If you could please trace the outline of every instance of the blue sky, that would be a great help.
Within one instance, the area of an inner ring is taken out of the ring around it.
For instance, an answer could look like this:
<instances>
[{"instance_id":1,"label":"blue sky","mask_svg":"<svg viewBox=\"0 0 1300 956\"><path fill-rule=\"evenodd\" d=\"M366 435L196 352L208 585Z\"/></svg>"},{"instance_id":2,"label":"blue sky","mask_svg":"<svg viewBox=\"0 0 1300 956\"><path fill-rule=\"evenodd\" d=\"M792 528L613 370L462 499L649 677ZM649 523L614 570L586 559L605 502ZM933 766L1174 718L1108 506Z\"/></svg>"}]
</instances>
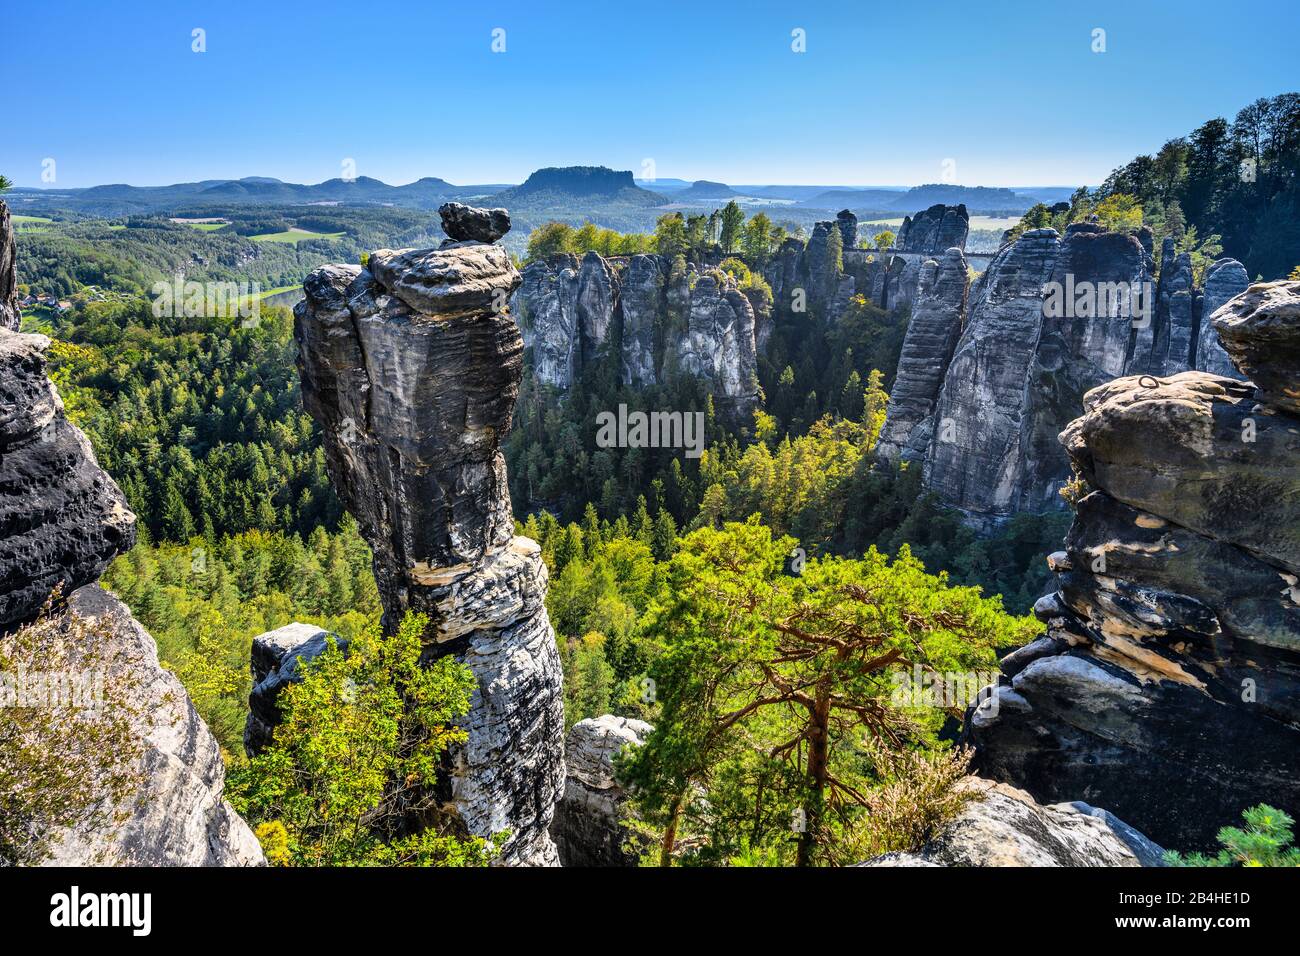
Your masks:
<instances>
[{"instance_id":1,"label":"blue sky","mask_svg":"<svg viewBox=\"0 0 1300 956\"><path fill-rule=\"evenodd\" d=\"M1234 6L1216 2L871 2L618 2L614 0L422 2L67 2L7 4L0 47L11 117L0 140L0 170L20 185L41 186L42 160L55 159L56 187L125 182L141 185L256 175L313 183L340 175L348 158L358 174L401 184L428 174L456 183L513 182L546 165L598 164L637 171L651 158L658 176L746 183L916 184L941 180L944 160L955 161L955 182L971 185L1093 184L1126 159L1259 97L1300 88L1294 45L1300 18L1296 0L1258 0ZM191 51L194 28L206 30L206 53ZM806 53L791 51L794 29L806 31ZM1091 52L1096 28L1105 29L1106 53ZM495 28L505 29L505 53L491 51Z\"/></svg>"}]
</instances>

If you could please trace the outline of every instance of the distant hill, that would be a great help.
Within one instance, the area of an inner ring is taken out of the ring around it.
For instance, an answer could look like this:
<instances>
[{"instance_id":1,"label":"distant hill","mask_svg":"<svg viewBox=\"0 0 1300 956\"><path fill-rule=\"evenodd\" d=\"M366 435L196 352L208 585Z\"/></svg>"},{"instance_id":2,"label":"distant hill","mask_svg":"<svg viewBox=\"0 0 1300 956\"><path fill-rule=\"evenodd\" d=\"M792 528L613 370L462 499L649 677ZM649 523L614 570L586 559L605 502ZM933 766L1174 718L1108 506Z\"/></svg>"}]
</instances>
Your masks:
<instances>
[{"instance_id":1,"label":"distant hill","mask_svg":"<svg viewBox=\"0 0 1300 956\"><path fill-rule=\"evenodd\" d=\"M671 177L663 177L652 180L646 179L634 179L635 184L640 187L655 192L673 192L688 187L691 183L683 179Z\"/></svg>"},{"instance_id":2,"label":"distant hill","mask_svg":"<svg viewBox=\"0 0 1300 956\"><path fill-rule=\"evenodd\" d=\"M667 194L673 202L684 201L724 199L729 199L741 195L725 184L706 180L698 180L685 189Z\"/></svg>"},{"instance_id":3,"label":"distant hill","mask_svg":"<svg viewBox=\"0 0 1300 956\"><path fill-rule=\"evenodd\" d=\"M949 184L928 184L901 191L878 189L850 190L830 190L801 201L802 206L812 208L838 209L846 207L879 211L895 211L909 214L939 203L952 205L964 203L972 214L1000 212L1020 213L1026 210L1039 200L1035 197L1020 194L1010 189L1000 187L964 186Z\"/></svg>"},{"instance_id":4,"label":"distant hill","mask_svg":"<svg viewBox=\"0 0 1300 956\"><path fill-rule=\"evenodd\" d=\"M192 207L206 205L300 205L330 203L370 205L377 204L430 210L448 199L496 194L504 187L500 184L457 186L435 177L426 177L405 185L393 186L364 175L353 180L337 178L313 185L289 183L269 177L250 177L228 180L210 180L153 187L112 184L79 189L42 190L25 188L11 191L26 203L71 210L89 215L114 217L162 210L182 204Z\"/></svg>"},{"instance_id":5,"label":"distant hill","mask_svg":"<svg viewBox=\"0 0 1300 956\"><path fill-rule=\"evenodd\" d=\"M521 185L503 191L491 197L491 201L507 207L518 206L546 206L563 207L574 203L589 204L594 202L648 207L662 205L665 201L664 196L637 186L630 171L616 171L606 167L575 166L571 167L550 167L537 170Z\"/></svg>"}]
</instances>

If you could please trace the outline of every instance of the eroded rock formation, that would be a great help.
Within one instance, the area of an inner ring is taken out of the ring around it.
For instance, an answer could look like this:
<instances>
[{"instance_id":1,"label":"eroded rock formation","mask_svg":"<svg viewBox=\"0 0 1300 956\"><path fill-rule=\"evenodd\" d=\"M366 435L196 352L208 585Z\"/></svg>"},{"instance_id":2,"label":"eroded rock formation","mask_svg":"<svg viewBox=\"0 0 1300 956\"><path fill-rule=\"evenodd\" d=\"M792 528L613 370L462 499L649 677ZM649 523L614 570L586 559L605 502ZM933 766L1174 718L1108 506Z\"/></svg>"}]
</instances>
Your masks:
<instances>
[{"instance_id":1,"label":"eroded rock formation","mask_svg":"<svg viewBox=\"0 0 1300 956\"><path fill-rule=\"evenodd\" d=\"M0 645L13 640L16 629L35 620L57 586L66 600L39 624L73 661L100 684L112 686L129 718L127 730L135 748L119 763L98 768L128 781L127 792L96 824L47 834L53 850L48 862L61 865L253 865L264 861L254 834L223 799L224 767L217 742L196 713L178 679L159 664L155 642L120 601L94 584L108 563L135 543L135 519L118 487L100 467L84 434L67 420L58 391L46 376L47 337L0 329ZM0 308L13 288L13 241L7 213L0 202ZM96 633L93 661L80 643L89 627ZM49 661L22 661L30 673L50 668ZM31 780L32 787L50 787L53 780Z\"/></svg>"},{"instance_id":2,"label":"eroded rock formation","mask_svg":"<svg viewBox=\"0 0 1300 956\"><path fill-rule=\"evenodd\" d=\"M247 866L264 864L262 848L251 830L222 797L226 773L219 745L193 707L183 686L173 673L160 665L154 640L118 599L95 584L75 590L62 617L76 616L99 628L112 647L103 680L130 689L131 733L140 741L140 750L127 770L132 779L131 792L112 809L108 823L95 829L69 828L55 834L48 866Z\"/></svg>"},{"instance_id":3,"label":"eroded rock formation","mask_svg":"<svg viewBox=\"0 0 1300 956\"><path fill-rule=\"evenodd\" d=\"M927 260L922 267L917 297L901 351L895 388L890 394L886 420L877 445L877 456L884 461L923 459L933 437L935 405L965 318L969 285L966 260L960 249L953 247L945 253L941 262Z\"/></svg>"},{"instance_id":4,"label":"eroded rock formation","mask_svg":"<svg viewBox=\"0 0 1300 956\"><path fill-rule=\"evenodd\" d=\"M245 725L244 740L245 749L250 756L259 753L271 742L275 727L281 722L277 699L287 686L301 677L300 664L313 660L327 649L330 633L314 625L294 622L279 628L256 636L251 644L250 665L253 687L249 697L250 712ZM347 640L335 637L340 648L347 648Z\"/></svg>"},{"instance_id":5,"label":"eroded rock formation","mask_svg":"<svg viewBox=\"0 0 1300 956\"><path fill-rule=\"evenodd\" d=\"M889 853L867 862L866 866L923 866L992 867L996 866L1109 867L1161 866L1163 849L1109 812L1080 801L1041 806L1025 791L969 776L957 785L972 793L971 799L948 824L918 851Z\"/></svg>"},{"instance_id":6,"label":"eroded rock formation","mask_svg":"<svg viewBox=\"0 0 1300 956\"><path fill-rule=\"evenodd\" d=\"M935 256L942 255L947 249L955 247L964 251L969 232L969 215L964 203L956 206L936 204L912 216L906 216L897 234L896 247L899 252Z\"/></svg>"},{"instance_id":7,"label":"eroded rock formation","mask_svg":"<svg viewBox=\"0 0 1300 956\"><path fill-rule=\"evenodd\" d=\"M367 268L328 265L309 276L294 317L305 408L322 425L327 462L334 485L373 549L375 573L387 627L394 628L408 609L430 616L429 658L455 653L479 679L465 726L469 736L451 767L451 799L470 832L485 835L510 830L502 859L509 864L554 864L557 856L547 830L564 781L561 671L554 636L544 608L547 574L536 543L514 535L501 443L509 427L522 373L523 341L506 303L521 281L503 247L476 242L446 242L436 250L374 251ZM610 276L603 262L590 256L555 282L569 302L583 301L585 290ZM608 313L587 303L568 314L586 336L607 328Z\"/></svg>"},{"instance_id":8,"label":"eroded rock formation","mask_svg":"<svg viewBox=\"0 0 1300 956\"><path fill-rule=\"evenodd\" d=\"M564 253L526 265L512 306L518 313L534 376L543 383L566 390L603 355L618 362L624 385L656 384L668 367L706 380L720 412L746 422L757 403L757 333L754 308L732 277L712 270L671 275L671 262L655 254L605 258L591 251L580 258ZM678 331L664 336L661 330L671 324ZM669 314L681 317L677 324L667 322Z\"/></svg>"},{"instance_id":9,"label":"eroded rock formation","mask_svg":"<svg viewBox=\"0 0 1300 956\"><path fill-rule=\"evenodd\" d=\"M20 325L20 313L17 292L16 259L16 245L9 208L4 201L0 199L0 329L17 330Z\"/></svg>"},{"instance_id":10,"label":"eroded rock formation","mask_svg":"<svg viewBox=\"0 0 1300 956\"><path fill-rule=\"evenodd\" d=\"M1195 365L1196 369L1227 377L1241 377L1224 349L1212 321L1214 315L1230 300L1246 290L1250 283L1245 267L1235 259L1226 258L1215 261L1207 270L1202 301Z\"/></svg>"},{"instance_id":11,"label":"eroded rock formation","mask_svg":"<svg viewBox=\"0 0 1300 956\"><path fill-rule=\"evenodd\" d=\"M96 580L111 560L134 544L135 519L117 485L100 469L86 436L66 419L59 394L46 375L46 352L50 343L45 336L0 330L0 630L34 618L56 585L63 584L64 594Z\"/></svg>"},{"instance_id":12,"label":"eroded rock formation","mask_svg":"<svg viewBox=\"0 0 1300 956\"><path fill-rule=\"evenodd\" d=\"M1300 810L1300 524L1300 411L1292 397L1300 380L1283 344L1300 335L1300 282L1256 285L1218 310L1213 322L1240 371L1254 376L1260 386L1202 372L1121 378L1094 389L1085 397L1084 414L1066 428L1060 439L1091 491L1080 502L1063 550L1048 560L1059 575L1059 590L1041 599L1034 611L1049 624L1046 636L1004 659L996 711L978 710L968 722L982 773L1024 788L1040 800L1085 799L1105 806L1166 846L1181 849L1209 848L1219 827L1234 823L1245 809L1263 801L1293 813Z\"/></svg>"},{"instance_id":13,"label":"eroded rock formation","mask_svg":"<svg viewBox=\"0 0 1300 956\"><path fill-rule=\"evenodd\" d=\"M614 758L626 746L641 746L654 727L643 721L610 715L583 719L572 727L566 739L566 759L567 775L564 796L557 808L551 831L564 866L631 866L636 864L637 854L629 850L627 844L634 838L621 823L620 816L625 794L615 778Z\"/></svg>"},{"instance_id":14,"label":"eroded rock formation","mask_svg":"<svg viewBox=\"0 0 1300 956\"><path fill-rule=\"evenodd\" d=\"M1150 233L1111 233L1093 221L1069 225L1063 238L1053 229L1030 230L1002 248L970 291L965 318L940 311L954 308L921 291L913 308L916 330L911 358L906 344L880 449L880 458L891 462L907 444L910 457L924 458L924 485L982 530L991 530L1019 512L1050 512L1065 507L1057 493L1071 476L1069 462L1055 437L1077 413L1085 391L1123 374L1170 375L1215 358L1201 344L1202 293L1193 286L1190 257L1175 254L1169 242L1164 253L1165 273L1156 284L1151 275ZM1225 259L1211 271L1210 306L1239 285L1239 265ZM936 371L942 376L930 423L918 430L934 388ZM950 358L946 335L955 324L962 331Z\"/></svg>"}]
</instances>

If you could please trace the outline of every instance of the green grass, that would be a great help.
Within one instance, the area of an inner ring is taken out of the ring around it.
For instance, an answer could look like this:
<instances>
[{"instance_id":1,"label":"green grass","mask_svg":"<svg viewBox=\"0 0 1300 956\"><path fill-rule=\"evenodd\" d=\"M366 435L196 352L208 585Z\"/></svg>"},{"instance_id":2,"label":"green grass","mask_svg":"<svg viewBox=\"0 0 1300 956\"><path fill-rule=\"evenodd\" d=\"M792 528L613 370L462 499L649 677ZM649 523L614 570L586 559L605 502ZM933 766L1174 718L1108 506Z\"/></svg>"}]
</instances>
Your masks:
<instances>
[{"instance_id":1,"label":"green grass","mask_svg":"<svg viewBox=\"0 0 1300 956\"><path fill-rule=\"evenodd\" d=\"M16 227L20 228L24 227L29 228L41 228L52 224L53 220L45 217L31 216L13 214L11 218Z\"/></svg>"},{"instance_id":2,"label":"green grass","mask_svg":"<svg viewBox=\"0 0 1300 956\"><path fill-rule=\"evenodd\" d=\"M228 225L228 223L201 223L193 222L187 224L200 231L210 232L221 229Z\"/></svg>"},{"instance_id":3,"label":"green grass","mask_svg":"<svg viewBox=\"0 0 1300 956\"><path fill-rule=\"evenodd\" d=\"M263 242L296 243L312 239L336 239L343 236L344 232L328 233L318 233L294 227L278 233L258 235L249 237L252 241Z\"/></svg>"},{"instance_id":4,"label":"green grass","mask_svg":"<svg viewBox=\"0 0 1300 956\"><path fill-rule=\"evenodd\" d=\"M895 218L879 219L871 220L864 223L864 225L869 225L888 226L892 228L898 227L902 225L904 217L899 216Z\"/></svg>"}]
</instances>

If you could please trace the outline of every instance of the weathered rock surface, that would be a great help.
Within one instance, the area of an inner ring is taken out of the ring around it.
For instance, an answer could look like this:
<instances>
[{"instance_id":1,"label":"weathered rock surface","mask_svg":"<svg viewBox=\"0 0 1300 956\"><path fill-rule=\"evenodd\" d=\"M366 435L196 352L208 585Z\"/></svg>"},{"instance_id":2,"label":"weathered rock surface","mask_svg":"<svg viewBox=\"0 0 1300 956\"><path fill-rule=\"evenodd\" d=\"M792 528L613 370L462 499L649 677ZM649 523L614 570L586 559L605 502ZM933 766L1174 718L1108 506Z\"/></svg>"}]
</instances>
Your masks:
<instances>
[{"instance_id":1,"label":"weathered rock surface","mask_svg":"<svg viewBox=\"0 0 1300 956\"><path fill-rule=\"evenodd\" d=\"M755 320L752 307L730 276L705 275L698 278L691 293L687 329L679 345L679 365L682 370L710 383L715 399L729 416L739 421L757 403Z\"/></svg>"},{"instance_id":2,"label":"weathered rock surface","mask_svg":"<svg viewBox=\"0 0 1300 956\"><path fill-rule=\"evenodd\" d=\"M1108 812L1078 801L1040 807L1028 793L1007 785L970 777L959 783L974 794L958 815L918 851L889 853L862 864L866 866L946 866L976 867L1019 866L1076 867L1129 867L1162 865L1162 848Z\"/></svg>"},{"instance_id":3,"label":"weathered rock surface","mask_svg":"<svg viewBox=\"0 0 1300 956\"><path fill-rule=\"evenodd\" d=\"M849 209L845 209L836 214L836 222L841 234L843 249L848 250L855 249L858 244L858 220L855 214Z\"/></svg>"},{"instance_id":4,"label":"weathered rock surface","mask_svg":"<svg viewBox=\"0 0 1300 956\"><path fill-rule=\"evenodd\" d=\"M1250 284L1247 272L1242 264L1234 259L1219 259L1208 268L1205 280L1198 337L1195 369L1222 376L1236 378L1241 376L1232 363L1220 340L1212 320L1215 313L1230 300L1245 291Z\"/></svg>"},{"instance_id":5,"label":"weathered rock surface","mask_svg":"<svg viewBox=\"0 0 1300 956\"><path fill-rule=\"evenodd\" d=\"M567 737L565 754L567 773L564 796L557 808L551 831L563 866L635 866L636 854L627 852L625 845L632 837L620 823L620 813L625 794L615 778L614 759L625 746L641 746L654 727L643 721L610 715L581 720L571 728Z\"/></svg>"},{"instance_id":6,"label":"weathered rock surface","mask_svg":"<svg viewBox=\"0 0 1300 956\"><path fill-rule=\"evenodd\" d=\"M111 811L109 824L96 828L70 828L52 835L51 865L254 865L264 862L260 845L251 831L223 799L224 768L218 743L198 716L177 677L160 666L155 642L120 601L94 584L108 563L135 543L135 520L119 488L99 466L84 434L66 419L60 395L45 374L48 338L0 328L0 638L36 618L55 586L62 585L65 605L54 609L49 624L73 640L84 640L85 629L74 629L74 618L88 622L103 645L93 651L102 682L129 698L131 732L140 744L135 790ZM5 308L14 273L8 213L0 201L0 308ZM72 661L81 648L71 647Z\"/></svg>"},{"instance_id":7,"label":"weathered rock surface","mask_svg":"<svg viewBox=\"0 0 1300 956\"><path fill-rule=\"evenodd\" d=\"M568 390L583 373L618 343L617 359L624 385L656 384L663 369L666 365L706 381L721 414L747 421L757 402L757 332L754 308L730 276L713 271L684 273L673 281L670 262L658 255L605 258L591 251L580 259L566 253L526 265L513 306L519 313L525 346L530 350L532 373L542 383ZM681 317L678 334L663 337L662 330L670 313Z\"/></svg>"},{"instance_id":8,"label":"weathered rock surface","mask_svg":"<svg viewBox=\"0 0 1300 956\"><path fill-rule=\"evenodd\" d=\"M884 461L923 459L933 434L935 405L965 318L969 284L966 260L960 249L954 247L945 252L941 263L929 259L922 268L920 286L902 347L895 387L890 395L886 418L877 447L877 456Z\"/></svg>"},{"instance_id":9,"label":"weathered rock surface","mask_svg":"<svg viewBox=\"0 0 1300 956\"><path fill-rule=\"evenodd\" d=\"M933 413L934 426L919 433L930 440L923 452L925 486L983 530L993 529L1019 512L1047 512L1064 506L1057 492L1071 476L1069 463L1055 436L1077 415L1085 391L1123 374L1176 372L1188 368L1193 356L1199 294L1192 289L1190 259L1169 255L1169 275L1154 295L1149 270L1151 258L1140 236L1107 231L1093 221L1069 225L1063 238L1051 229L1030 230L1001 249L972 291L962 332L945 372ZM928 366L901 367L894 391L931 393L934 364L944 366L941 349ZM896 440L882 444L885 461L891 458ZM906 408L899 408L902 429L910 425ZM895 430L887 420L886 436Z\"/></svg>"},{"instance_id":10,"label":"weathered rock surface","mask_svg":"<svg viewBox=\"0 0 1300 956\"><path fill-rule=\"evenodd\" d=\"M469 736L451 767L451 798L470 832L483 835L510 830L502 859L509 864L554 864L557 856L547 831L564 780L562 695L559 658L544 602L547 575L536 543L514 535L501 443L509 427L522 373L523 341L506 304L521 280L500 246L455 242L438 250L373 253L368 269L330 265L311 274L294 317L305 408L323 427L327 462L334 485L373 549L375 572L387 627L394 627L408 609L430 616L429 657L455 653L476 675L479 685L464 723ZM580 289L579 271L562 280Z\"/></svg>"},{"instance_id":11,"label":"weathered rock surface","mask_svg":"<svg viewBox=\"0 0 1300 956\"><path fill-rule=\"evenodd\" d=\"M0 199L0 329L17 330L20 325L20 313L17 292L16 257L16 245L9 208L4 201Z\"/></svg>"},{"instance_id":12,"label":"weathered rock surface","mask_svg":"<svg viewBox=\"0 0 1300 956\"><path fill-rule=\"evenodd\" d=\"M249 662L254 687L249 696L250 713L245 725L244 744L248 755L257 754L271 742L274 730L280 720L277 701L284 688L301 677L300 665L314 659L327 649L330 633L314 625L295 622L253 638ZM334 637L340 648L347 648L347 639Z\"/></svg>"},{"instance_id":13,"label":"weathered rock surface","mask_svg":"<svg viewBox=\"0 0 1300 956\"><path fill-rule=\"evenodd\" d=\"M471 241L492 243L503 237L510 229L510 220L508 211L503 208L484 209L470 206L457 202L449 202L442 205L439 209L443 230L452 241Z\"/></svg>"},{"instance_id":14,"label":"weathered rock surface","mask_svg":"<svg viewBox=\"0 0 1300 956\"><path fill-rule=\"evenodd\" d=\"M135 519L117 485L99 467L87 438L65 418L61 399L45 372L49 340L43 335L22 334L0 328L0 631L35 617L56 585L63 583L65 594L96 580L111 560L134 544Z\"/></svg>"},{"instance_id":15,"label":"weathered rock surface","mask_svg":"<svg viewBox=\"0 0 1300 956\"><path fill-rule=\"evenodd\" d=\"M1300 412L1300 281L1255 284L1215 312L1212 321L1225 350L1237 368L1260 388L1266 401L1290 412Z\"/></svg>"},{"instance_id":16,"label":"weathered rock surface","mask_svg":"<svg viewBox=\"0 0 1300 956\"><path fill-rule=\"evenodd\" d=\"M936 256L942 255L947 249L955 247L964 251L969 232L969 214L964 204L953 206L941 204L936 204L913 216L905 217L897 236L896 244L899 252Z\"/></svg>"},{"instance_id":17,"label":"weathered rock surface","mask_svg":"<svg viewBox=\"0 0 1300 956\"><path fill-rule=\"evenodd\" d=\"M1236 351L1258 357L1258 370L1278 384L1279 401L1249 383L1196 371L1161 379L1146 376L1118 379L1087 393L1084 413L1060 437L1092 492L1081 500L1063 551L1048 558L1059 577L1059 591L1040 600L1034 611L1049 624L1047 636L1003 660L997 707L974 711L967 725L981 773L1023 787L1039 800L1085 799L1105 806L1168 847L1210 849L1218 829L1240 818L1241 811L1264 801L1294 814L1300 809L1300 546L1295 502L1300 499L1300 415L1286 407L1286 379L1268 366L1266 341L1300 325L1300 313L1255 316L1286 295L1285 282L1251 288L1221 309L1237 323Z\"/></svg>"},{"instance_id":18,"label":"weathered rock surface","mask_svg":"<svg viewBox=\"0 0 1300 956\"><path fill-rule=\"evenodd\" d=\"M1025 409L1042 322L1042 288L1050 278L1062 243L1054 229L1031 230L1000 250L970 295L968 318L946 373L935 411L936 430L925 460L925 484L949 504L991 522L1020 508L1025 492L1025 446L1032 423L1026 420Z\"/></svg>"},{"instance_id":19,"label":"weathered rock surface","mask_svg":"<svg viewBox=\"0 0 1300 956\"><path fill-rule=\"evenodd\" d=\"M120 601L94 584L72 593L66 613L99 623L106 629L115 648L103 680L129 684L134 708L139 708L131 723L143 744L134 792L115 809L115 822L99 830L69 829L57 834L48 866L120 865L125 866L243 866L264 864L262 849L249 827L223 799L224 767L217 741L197 714L178 678L159 664L155 642Z\"/></svg>"}]
</instances>

